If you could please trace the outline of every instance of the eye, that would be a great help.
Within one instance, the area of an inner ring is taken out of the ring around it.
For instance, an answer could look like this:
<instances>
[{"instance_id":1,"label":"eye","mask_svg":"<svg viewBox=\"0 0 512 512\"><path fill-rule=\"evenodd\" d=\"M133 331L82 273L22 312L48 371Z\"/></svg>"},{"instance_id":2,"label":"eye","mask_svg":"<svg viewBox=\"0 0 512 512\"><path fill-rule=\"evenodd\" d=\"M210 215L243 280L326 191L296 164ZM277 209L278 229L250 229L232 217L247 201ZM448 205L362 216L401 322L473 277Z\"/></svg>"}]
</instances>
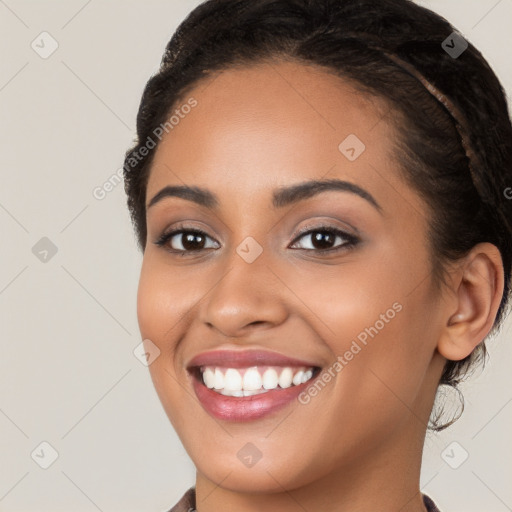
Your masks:
<instances>
[{"instance_id":1,"label":"eye","mask_svg":"<svg viewBox=\"0 0 512 512\"><path fill-rule=\"evenodd\" d=\"M217 242L202 231L197 229L189 229L181 227L170 232L162 234L162 235L158 240L153 243L160 247L166 247L171 252L177 253L198 252L205 249L218 248Z\"/></svg>"},{"instance_id":2,"label":"eye","mask_svg":"<svg viewBox=\"0 0 512 512\"><path fill-rule=\"evenodd\" d=\"M301 249L308 251L315 251L320 253L333 252L351 248L359 242L359 238L331 226L320 226L316 228L306 228L294 241L290 248ZM154 243L160 247L164 247L170 252L180 254L184 256L188 253L197 253L209 249L216 249L220 247L218 243L204 232L198 229L179 226L177 228L167 233L163 233ZM297 243L303 239L306 243Z\"/></svg>"},{"instance_id":3,"label":"eye","mask_svg":"<svg viewBox=\"0 0 512 512\"><path fill-rule=\"evenodd\" d=\"M302 247L297 247L300 249L311 250L319 252L333 252L353 247L359 242L358 238L352 235L331 226L320 226L313 229L309 229L296 238L290 247L294 248L294 245L297 245L297 240L303 239L307 241ZM337 245L333 245L338 241L343 242Z\"/></svg>"}]
</instances>

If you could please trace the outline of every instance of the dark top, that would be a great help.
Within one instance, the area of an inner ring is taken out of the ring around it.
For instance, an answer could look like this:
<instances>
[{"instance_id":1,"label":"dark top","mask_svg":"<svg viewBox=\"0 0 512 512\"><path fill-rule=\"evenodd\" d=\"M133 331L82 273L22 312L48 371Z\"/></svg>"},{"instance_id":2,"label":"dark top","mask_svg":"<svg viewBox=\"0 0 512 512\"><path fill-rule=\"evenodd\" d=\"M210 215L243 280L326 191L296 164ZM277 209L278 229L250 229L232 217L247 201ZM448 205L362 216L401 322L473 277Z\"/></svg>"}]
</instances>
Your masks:
<instances>
[{"instance_id":1,"label":"dark top","mask_svg":"<svg viewBox=\"0 0 512 512\"><path fill-rule=\"evenodd\" d=\"M195 487L192 487L186 491L186 492L177 504L167 512L191 512L195 511L196 501L195 491ZM428 512L440 512L432 500L427 496L423 495L424 504Z\"/></svg>"}]
</instances>

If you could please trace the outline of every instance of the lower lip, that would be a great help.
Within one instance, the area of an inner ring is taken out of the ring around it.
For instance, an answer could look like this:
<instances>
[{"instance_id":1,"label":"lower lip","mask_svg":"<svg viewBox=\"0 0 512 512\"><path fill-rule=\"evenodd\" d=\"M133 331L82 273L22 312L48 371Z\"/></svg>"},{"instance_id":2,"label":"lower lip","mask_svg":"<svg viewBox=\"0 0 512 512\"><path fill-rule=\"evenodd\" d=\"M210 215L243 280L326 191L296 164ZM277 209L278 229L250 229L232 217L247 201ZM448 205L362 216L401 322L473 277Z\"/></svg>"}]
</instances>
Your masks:
<instances>
[{"instance_id":1,"label":"lower lip","mask_svg":"<svg viewBox=\"0 0 512 512\"><path fill-rule=\"evenodd\" d=\"M207 387L199 381L196 377L192 377L194 390L204 409L210 414L216 418L223 420L242 422L256 420L281 409L291 402L308 386L316 379L314 377L302 384L283 389L273 390L263 393L246 397L233 397L220 394Z\"/></svg>"}]
</instances>

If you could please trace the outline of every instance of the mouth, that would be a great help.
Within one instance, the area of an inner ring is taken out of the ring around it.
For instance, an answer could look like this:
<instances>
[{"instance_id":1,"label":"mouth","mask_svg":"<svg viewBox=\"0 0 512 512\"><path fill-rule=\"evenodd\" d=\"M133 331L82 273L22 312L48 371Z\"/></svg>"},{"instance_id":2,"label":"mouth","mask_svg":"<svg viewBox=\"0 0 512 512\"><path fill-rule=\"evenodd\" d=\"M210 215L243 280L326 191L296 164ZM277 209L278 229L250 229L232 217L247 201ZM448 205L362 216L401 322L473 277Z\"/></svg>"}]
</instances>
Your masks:
<instances>
[{"instance_id":1,"label":"mouth","mask_svg":"<svg viewBox=\"0 0 512 512\"><path fill-rule=\"evenodd\" d=\"M245 353L218 351L196 358L193 362L200 362L205 364L190 364L188 369L196 395L206 412L218 419L231 421L244 422L258 419L280 410L290 403L311 384L321 371L321 367L304 362L278 356L269 357L267 353L243 351Z\"/></svg>"}]
</instances>

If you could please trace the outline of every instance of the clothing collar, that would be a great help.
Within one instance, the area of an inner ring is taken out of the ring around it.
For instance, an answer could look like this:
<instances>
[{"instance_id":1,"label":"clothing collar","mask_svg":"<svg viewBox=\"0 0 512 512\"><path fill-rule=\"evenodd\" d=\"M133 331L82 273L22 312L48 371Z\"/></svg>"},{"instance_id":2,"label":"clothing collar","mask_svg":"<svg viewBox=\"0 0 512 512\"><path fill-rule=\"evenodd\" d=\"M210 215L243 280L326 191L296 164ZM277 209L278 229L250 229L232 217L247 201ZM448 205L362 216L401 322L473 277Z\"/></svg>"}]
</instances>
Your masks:
<instances>
[{"instance_id":1,"label":"clothing collar","mask_svg":"<svg viewBox=\"0 0 512 512\"><path fill-rule=\"evenodd\" d=\"M196 502L195 487L190 487L185 493L179 502L172 508L167 512L195 512ZM431 499L431 498L423 494L423 498L425 506L428 512L440 512L439 510Z\"/></svg>"}]
</instances>

